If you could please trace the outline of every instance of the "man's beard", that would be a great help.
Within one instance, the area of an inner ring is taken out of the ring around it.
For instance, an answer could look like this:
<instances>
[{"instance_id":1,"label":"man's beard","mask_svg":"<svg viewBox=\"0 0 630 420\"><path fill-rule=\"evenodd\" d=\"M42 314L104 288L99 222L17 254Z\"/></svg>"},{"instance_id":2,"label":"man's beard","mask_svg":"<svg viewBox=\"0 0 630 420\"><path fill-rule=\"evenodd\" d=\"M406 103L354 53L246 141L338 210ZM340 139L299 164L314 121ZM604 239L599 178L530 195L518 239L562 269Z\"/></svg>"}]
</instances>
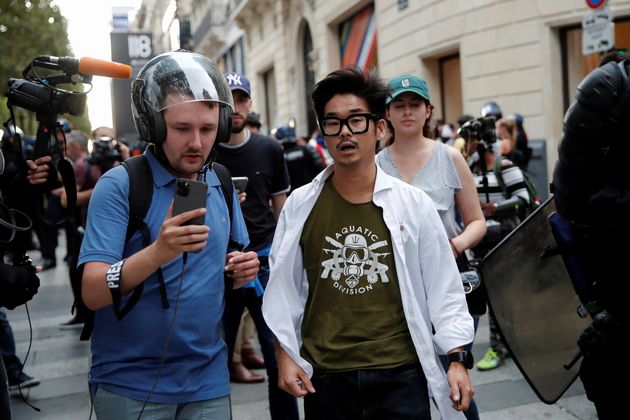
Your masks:
<instances>
[{"instance_id":1,"label":"man's beard","mask_svg":"<svg viewBox=\"0 0 630 420\"><path fill-rule=\"evenodd\" d=\"M242 132L245 128L245 120L243 119L242 123L239 125L234 123L234 120L232 120L231 131L233 134L237 134Z\"/></svg>"}]
</instances>

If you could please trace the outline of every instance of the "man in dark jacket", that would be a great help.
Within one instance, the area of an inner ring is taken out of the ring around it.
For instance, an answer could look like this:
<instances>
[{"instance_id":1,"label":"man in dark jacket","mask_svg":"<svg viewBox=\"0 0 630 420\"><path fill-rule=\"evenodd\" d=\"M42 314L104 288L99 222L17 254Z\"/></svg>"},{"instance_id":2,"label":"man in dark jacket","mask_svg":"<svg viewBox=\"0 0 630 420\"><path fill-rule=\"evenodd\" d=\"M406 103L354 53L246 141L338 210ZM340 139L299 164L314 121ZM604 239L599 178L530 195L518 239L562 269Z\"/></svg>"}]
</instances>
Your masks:
<instances>
[{"instance_id":1,"label":"man in dark jacket","mask_svg":"<svg viewBox=\"0 0 630 420\"><path fill-rule=\"evenodd\" d=\"M288 125L284 125L274 130L273 134L275 138L281 142L284 150L284 155L288 170L291 184L291 192L297 188L310 182L319 172L325 168L324 162L319 154L309 146L299 143L295 134L295 128Z\"/></svg>"},{"instance_id":2,"label":"man in dark jacket","mask_svg":"<svg viewBox=\"0 0 630 420\"><path fill-rule=\"evenodd\" d=\"M627 162L630 151L630 144L627 140L627 126L625 118L630 113L630 61L621 56L606 60L580 83L575 100L564 118L564 132L558 151L558 160L553 177L553 190L558 213L571 222L579 255L593 300L588 306L593 322L582 334L578 342L584 358L580 368L580 376L589 399L594 402L599 419L615 419L621 404L618 394L630 372L630 366L624 358L620 358L630 322L630 313L627 302L630 295L630 284L627 266L627 239L630 232L630 173Z\"/></svg>"}]
</instances>

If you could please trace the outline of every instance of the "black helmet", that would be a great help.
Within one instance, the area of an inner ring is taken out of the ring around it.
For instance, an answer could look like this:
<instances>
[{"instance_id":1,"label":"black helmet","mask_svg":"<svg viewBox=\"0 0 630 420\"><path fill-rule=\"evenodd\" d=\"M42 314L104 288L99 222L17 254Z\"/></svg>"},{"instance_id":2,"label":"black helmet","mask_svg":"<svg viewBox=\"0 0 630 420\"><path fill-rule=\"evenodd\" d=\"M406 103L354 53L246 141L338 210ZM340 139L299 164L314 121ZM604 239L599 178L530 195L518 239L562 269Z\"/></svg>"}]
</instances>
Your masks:
<instances>
[{"instance_id":1,"label":"black helmet","mask_svg":"<svg viewBox=\"0 0 630 420\"><path fill-rule=\"evenodd\" d=\"M182 103L202 101L215 102L219 103L219 124L215 144L229 141L231 133L231 116L233 109L233 103L232 94L225 78L212 61L203 55L183 50L177 50L159 55L151 60L141 69L132 85L132 111L136 128L140 136L141 140L159 145L166 139L166 127L162 111L171 106ZM176 94L175 103L164 103L167 96L171 98Z\"/></svg>"},{"instance_id":2,"label":"black helmet","mask_svg":"<svg viewBox=\"0 0 630 420\"><path fill-rule=\"evenodd\" d=\"M485 118L486 117L495 117L496 121L502 118L502 112L500 108L496 102L491 101L484 104L481 110L481 116Z\"/></svg>"},{"instance_id":3,"label":"black helmet","mask_svg":"<svg viewBox=\"0 0 630 420\"><path fill-rule=\"evenodd\" d=\"M276 128L272 131L272 135L278 140L282 142L296 142L296 135L295 128L288 125L284 125Z\"/></svg>"}]
</instances>

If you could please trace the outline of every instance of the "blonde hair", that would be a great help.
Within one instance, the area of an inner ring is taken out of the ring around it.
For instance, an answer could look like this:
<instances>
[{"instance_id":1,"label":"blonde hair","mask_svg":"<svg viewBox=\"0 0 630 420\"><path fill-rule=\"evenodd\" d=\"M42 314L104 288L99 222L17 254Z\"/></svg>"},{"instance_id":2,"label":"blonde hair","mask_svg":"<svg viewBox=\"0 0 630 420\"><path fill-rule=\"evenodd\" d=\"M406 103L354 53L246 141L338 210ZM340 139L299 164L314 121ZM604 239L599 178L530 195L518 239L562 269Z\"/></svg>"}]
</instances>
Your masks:
<instances>
[{"instance_id":1,"label":"blonde hair","mask_svg":"<svg viewBox=\"0 0 630 420\"><path fill-rule=\"evenodd\" d=\"M510 142L514 148L516 142L516 137L517 133L516 126L516 121L513 119L507 118L503 118L496 122L497 127L503 127L507 130Z\"/></svg>"}]
</instances>

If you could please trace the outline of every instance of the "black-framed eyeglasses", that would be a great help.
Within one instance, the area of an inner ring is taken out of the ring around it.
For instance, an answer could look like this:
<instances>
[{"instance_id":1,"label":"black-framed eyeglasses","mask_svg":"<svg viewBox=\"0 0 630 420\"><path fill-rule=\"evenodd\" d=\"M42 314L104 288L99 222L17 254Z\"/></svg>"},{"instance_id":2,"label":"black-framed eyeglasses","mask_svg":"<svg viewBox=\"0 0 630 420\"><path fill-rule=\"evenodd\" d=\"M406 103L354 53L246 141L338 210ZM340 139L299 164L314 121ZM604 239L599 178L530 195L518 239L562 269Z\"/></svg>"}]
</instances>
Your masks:
<instances>
[{"instance_id":1,"label":"black-framed eyeglasses","mask_svg":"<svg viewBox=\"0 0 630 420\"><path fill-rule=\"evenodd\" d=\"M367 132L370 119L375 121L379 119L377 115L369 113L358 113L351 115L346 119L342 119L335 117L326 117L321 119L319 123L323 135L330 136L337 136L341 131L343 126L346 125L352 134L361 134Z\"/></svg>"}]
</instances>

